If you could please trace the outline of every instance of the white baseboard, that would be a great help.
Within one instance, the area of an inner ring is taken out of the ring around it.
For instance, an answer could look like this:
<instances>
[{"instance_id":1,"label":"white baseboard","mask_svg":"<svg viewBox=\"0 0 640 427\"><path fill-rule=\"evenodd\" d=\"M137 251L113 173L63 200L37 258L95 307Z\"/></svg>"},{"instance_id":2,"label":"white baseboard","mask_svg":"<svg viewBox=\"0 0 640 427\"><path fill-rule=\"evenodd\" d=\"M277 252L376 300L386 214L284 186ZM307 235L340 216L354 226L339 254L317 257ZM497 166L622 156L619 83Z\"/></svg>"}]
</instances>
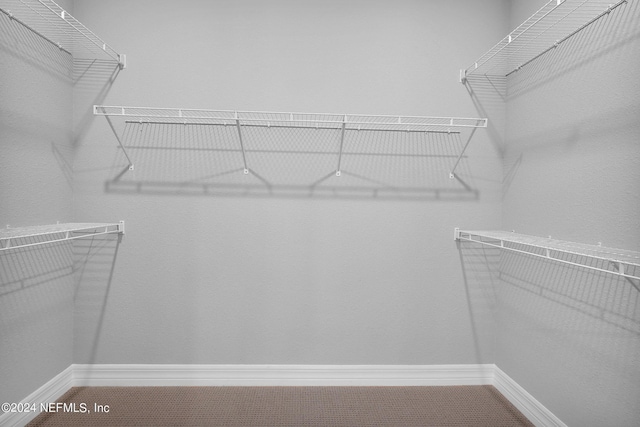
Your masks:
<instances>
[{"instance_id":1,"label":"white baseboard","mask_svg":"<svg viewBox=\"0 0 640 427\"><path fill-rule=\"evenodd\" d=\"M554 427L568 427L563 422L523 388L506 374L499 368L495 365L493 386L504 396L534 424L537 426Z\"/></svg>"},{"instance_id":2,"label":"white baseboard","mask_svg":"<svg viewBox=\"0 0 640 427\"><path fill-rule=\"evenodd\" d=\"M494 364L463 365L188 365L166 364L73 364L22 401L36 404L53 402L72 387L77 386L436 386L469 385L493 385L536 426L563 427L567 426ZM0 416L0 426L22 426L35 417L38 413L5 413Z\"/></svg>"},{"instance_id":3,"label":"white baseboard","mask_svg":"<svg viewBox=\"0 0 640 427\"><path fill-rule=\"evenodd\" d=\"M78 386L244 386L314 386L318 385L331 386L397 386L473 385L492 384L494 365L146 365L74 365L74 384Z\"/></svg>"},{"instance_id":4,"label":"white baseboard","mask_svg":"<svg viewBox=\"0 0 640 427\"><path fill-rule=\"evenodd\" d=\"M73 386L73 365L70 366L57 375L20 402L26 405L26 403L35 405L35 411L23 412L10 412L0 413L0 426L12 427L23 426L40 414L40 405L54 402Z\"/></svg>"}]
</instances>

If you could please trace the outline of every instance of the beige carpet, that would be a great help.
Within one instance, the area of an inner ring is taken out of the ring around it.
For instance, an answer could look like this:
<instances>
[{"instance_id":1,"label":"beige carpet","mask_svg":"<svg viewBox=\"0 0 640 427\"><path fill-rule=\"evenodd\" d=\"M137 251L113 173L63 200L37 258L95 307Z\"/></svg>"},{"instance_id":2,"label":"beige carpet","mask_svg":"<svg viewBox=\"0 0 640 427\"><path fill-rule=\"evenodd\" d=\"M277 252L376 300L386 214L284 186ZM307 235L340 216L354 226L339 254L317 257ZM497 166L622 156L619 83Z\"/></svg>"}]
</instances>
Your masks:
<instances>
[{"instance_id":1,"label":"beige carpet","mask_svg":"<svg viewBox=\"0 0 640 427\"><path fill-rule=\"evenodd\" d=\"M530 422L492 386L449 386L445 387L83 387L73 388L60 398L60 402L75 403L76 411L86 407L87 413L73 412L42 413L27 426L191 426L301 426L343 426L348 427L363 426L436 426L440 427L453 426L493 427L508 426L533 426ZM94 404L110 407L108 413L95 413Z\"/></svg>"}]
</instances>

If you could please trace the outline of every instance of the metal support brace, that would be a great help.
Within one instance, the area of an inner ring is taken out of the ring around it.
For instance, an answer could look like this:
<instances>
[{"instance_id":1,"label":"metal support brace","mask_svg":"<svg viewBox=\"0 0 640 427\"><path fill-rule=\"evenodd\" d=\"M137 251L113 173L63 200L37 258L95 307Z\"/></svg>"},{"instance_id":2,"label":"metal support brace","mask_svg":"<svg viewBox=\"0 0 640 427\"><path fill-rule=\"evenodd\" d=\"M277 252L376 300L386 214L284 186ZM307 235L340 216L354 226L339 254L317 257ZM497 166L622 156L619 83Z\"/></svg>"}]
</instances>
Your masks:
<instances>
[{"instance_id":1,"label":"metal support brace","mask_svg":"<svg viewBox=\"0 0 640 427\"><path fill-rule=\"evenodd\" d=\"M241 127L240 120L237 111L235 113L236 124L238 132L239 140L242 152L243 163L244 167L244 174L248 174L249 170L247 166L245 150L243 142Z\"/></svg>"},{"instance_id":2,"label":"metal support brace","mask_svg":"<svg viewBox=\"0 0 640 427\"><path fill-rule=\"evenodd\" d=\"M474 127L472 130L470 135L466 143L458 157L451 171L450 170L449 178L452 179L455 177L454 172L457 167L473 136L477 128L478 127Z\"/></svg>"},{"instance_id":3,"label":"metal support brace","mask_svg":"<svg viewBox=\"0 0 640 427\"><path fill-rule=\"evenodd\" d=\"M129 170L132 171L134 170L134 166L124 147L120 138L109 116L105 114L105 117L107 120L116 138L118 143L124 154L129 164L128 167ZM96 108L98 107L93 107Z\"/></svg>"},{"instance_id":4,"label":"metal support brace","mask_svg":"<svg viewBox=\"0 0 640 427\"><path fill-rule=\"evenodd\" d=\"M336 176L341 176L341 160L343 149L344 140L346 124L347 116L345 115L343 119L342 126L340 144L340 148L338 162L336 173Z\"/></svg>"}]
</instances>

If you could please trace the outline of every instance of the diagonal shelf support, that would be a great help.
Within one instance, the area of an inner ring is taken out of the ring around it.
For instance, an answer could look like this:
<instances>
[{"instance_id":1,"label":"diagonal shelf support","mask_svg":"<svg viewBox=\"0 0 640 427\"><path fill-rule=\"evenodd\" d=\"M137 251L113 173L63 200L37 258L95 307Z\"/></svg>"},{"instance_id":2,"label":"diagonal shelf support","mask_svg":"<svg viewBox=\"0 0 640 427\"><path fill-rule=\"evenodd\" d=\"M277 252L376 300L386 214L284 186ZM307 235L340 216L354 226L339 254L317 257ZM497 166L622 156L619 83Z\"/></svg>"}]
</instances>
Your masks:
<instances>
[{"instance_id":1,"label":"diagonal shelf support","mask_svg":"<svg viewBox=\"0 0 640 427\"><path fill-rule=\"evenodd\" d=\"M248 174L249 172L247 165L245 149L243 141L243 137L242 133L240 120L238 114L236 110L235 117L236 125L238 133L239 141L242 152L242 156L244 168L244 174Z\"/></svg>"},{"instance_id":2,"label":"diagonal shelf support","mask_svg":"<svg viewBox=\"0 0 640 427\"><path fill-rule=\"evenodd\" d=\"M126 150L118 133L111 119L108 115L104 115L117 141L119 146L122 150L128 162L128 166L122 171L117 175L116 180L121 179L119 178L127 172L127 170L132 171L134 170L134 165ZM94 115L98 115L99 106L94 106Z\"/></svg>"},{"instance_id":3,"label":"diagonal shelf support","mask_svg":"<svg viewBox=\"0 0 640 427\"><path fill-rule=\"evenodd\" d=\"M455 177L455 171L465 152L477 128L473 128L467 140L454 165L449 174L449 178L452 179Z\"/></svg>"},{"instance_id":4,"label":"diagonal shelf support","mask_svg":"<svg viewBox=\"0 0 640 427\"><path fill-rule=\"evenodd\" d=\"M347 120L347 116L345 115L342 123L341 132L339 151L337 168L336 171L335 175L337 176L341 176L341 163L343 150L345 133L346 124Z\"/></svg>"}]
</instances>

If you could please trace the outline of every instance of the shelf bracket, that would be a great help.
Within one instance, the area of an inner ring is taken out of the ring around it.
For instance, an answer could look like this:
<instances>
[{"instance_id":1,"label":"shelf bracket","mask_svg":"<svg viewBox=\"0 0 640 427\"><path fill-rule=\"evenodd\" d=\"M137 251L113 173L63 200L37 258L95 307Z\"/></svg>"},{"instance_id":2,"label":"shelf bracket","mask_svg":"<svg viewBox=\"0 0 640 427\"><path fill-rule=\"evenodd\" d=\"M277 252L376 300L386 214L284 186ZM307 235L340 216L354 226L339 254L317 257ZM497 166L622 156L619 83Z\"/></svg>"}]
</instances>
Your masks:
<instances>
[{"instance_id":1,"label":"shelf bracket","mask_svg":"<svg viewBox=\"0 0 640 427\"><path fill-rule=\"evenodd\" d=\"M345 131L347 118L346 114L343 118L342 126L341 131L340 146L338 159L338 163L336 171L336 176L341 176L341 161L343 150Z\"/></svg>"},{"instance_id":2,"label":"shelf bracket","mask_svg":"<svg viewBox=\"0 0 640 427\"><path fill-rule=\"evenodd\" d=\"M128 170L133 171L134 167L133 163L126 151L120 137L117 132L109 116L105 114L104 115L111 129L115 136L117 141L125 156L128 162ZM94 104L94 115L100 114L98 111L98 106ZM126 169L116 178L119 179L126 170Z\"/></svg>"},{"instance_id":3,"label":"shelf bracket","mask_svg":"<svg viewBox=\"0 0 640 427\"><path fill-rule=\"evenodd\" d=\"M459 82L463 84L466 84L467 80L466 73L466 69L460 69L459 76Z\"/></svg>"},{"instance_id":4,"label":"shelf bracket","mask_svg":"<svg viewBox=\"0 0 640 427\"><path fill-rule=\"evenodd\" d=\"M455 178L455 171L467 148L477 128L478 127L473 127L471 132L465 144L454 165L450 172L449 177L451 179ZM479 125L480 120L477 124Z\"/></svg>"},{"instance_id":5,"label":"shelf bracket","mask_svg":"<svg viewBox=\"0 0 640 427\"><path fill-rule=\"evenodd\" d=\"M244 173L245 175L249 173L249 170L247 166L246 155L243 140L240 121L237 110L235 113L235 117L236 125L238 133L239 141L242 152L242 156L244 168Z\"/></svg>"}]
</instances>

